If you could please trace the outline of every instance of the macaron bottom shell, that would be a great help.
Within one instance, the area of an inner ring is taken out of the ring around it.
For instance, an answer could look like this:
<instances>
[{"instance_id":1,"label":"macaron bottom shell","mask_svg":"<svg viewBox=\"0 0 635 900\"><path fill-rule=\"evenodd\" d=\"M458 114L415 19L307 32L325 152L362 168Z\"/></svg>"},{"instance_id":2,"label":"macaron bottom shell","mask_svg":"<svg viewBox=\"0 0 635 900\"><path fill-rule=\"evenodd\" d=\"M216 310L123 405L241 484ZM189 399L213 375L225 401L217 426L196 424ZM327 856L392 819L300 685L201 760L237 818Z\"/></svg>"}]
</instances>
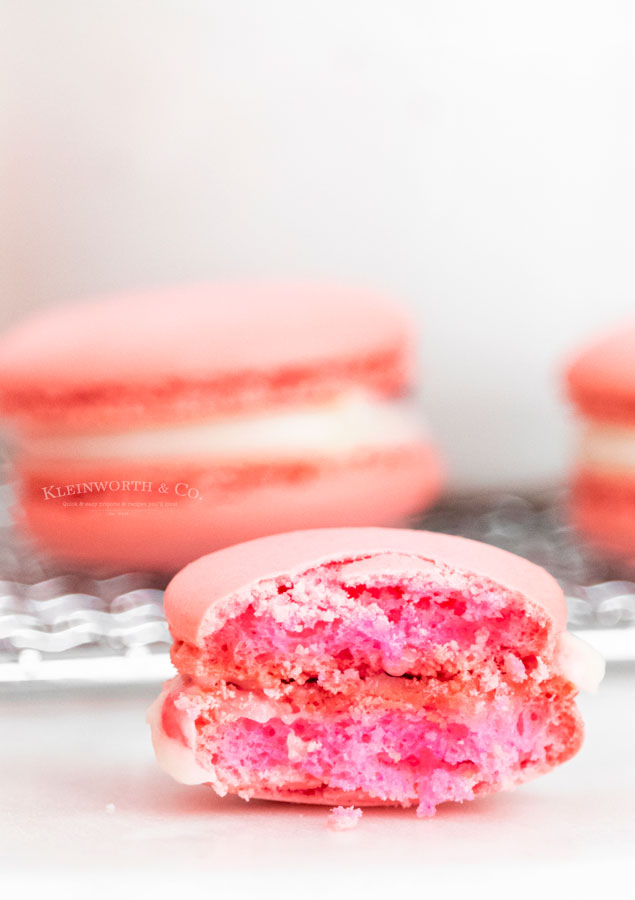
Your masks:
<instances>
[{"instance_id":1,"label":"macaron bottom shell","mask_svg":"<svg viewBox=\"0 0 635 900\"><path fill-rule=\"evenodd\" d=\"M137 460L52 461L30 465L25 461L17 470L18 500L15 512L16 524L46 553L60 559L114 571L123 567L171 573L195 559L216 549L267 534L311 527L399 524L437 500L443 481L443 467L434 447L421 444L360 453L343 460L307 460L219 465L201 460L141 463Z\"/></svg>"},{"instance_id":2,"label":"macaron bottom shell","mask_svg":"<svg viewBox=\"0 0 635 900\"><path fill-rule=\"evenodd\" d=\"M635 474L586 468L581 468L574 474L569 505L571 523L580 535L604 555L635 564Z\"/></svg>"}]
</instances>

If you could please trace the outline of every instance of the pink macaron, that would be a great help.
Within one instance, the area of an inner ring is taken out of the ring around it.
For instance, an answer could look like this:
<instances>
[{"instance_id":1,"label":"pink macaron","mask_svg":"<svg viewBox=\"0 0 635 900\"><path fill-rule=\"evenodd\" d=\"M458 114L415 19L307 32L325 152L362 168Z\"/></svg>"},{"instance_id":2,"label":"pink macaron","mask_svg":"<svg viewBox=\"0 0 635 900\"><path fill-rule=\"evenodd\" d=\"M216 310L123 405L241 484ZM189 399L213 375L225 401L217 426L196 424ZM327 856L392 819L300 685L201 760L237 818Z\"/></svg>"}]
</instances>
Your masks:
<instances>
[{"instance_id":1,"label":"pink macaron","mask_svg":"<svg viewBox=\"0 0 635 900\"><path fill-rule=\"evenodd\" d=\"M215 552L187 566L169 584L164 602L173 640L172 659L178 671L148 713L157 760L178 782L211 785L218 794L343 806L385 805L416 806L419 815L432 815L441 802L467 800L525 782L558 766L578 751L584 728L574 701L579 688L594 690L603 676L603 664L593 649L567 633L563 591L544 570L503 550L460 538L403 529L348 528L311 530L266 537Z\"/></svg>"},{"instance_id":2,"label":"pink macaron","mask_svg":"<svg viewBox=\"0 0 635 900\"><path fill-rule=\"evenodd\" d=\"M574 526L597 547L612 556L627 558L635 563L635 325L630 324L591 343L574 358L567 371L567 380L569 395L576 408L582 423L572 479L571 509Z\"/></svg>"},{"instance_id":3,"label":"pink macaron","mask_svg":"<svg viewBox=\"0 0 635 900\"><path fill-rule=\"evenodd\" d=\"M7 333L0 342L0 406L14 446L19 498L17 520L47 551L73 562L174 572L186 562L219 547L276 531L313 526L395 524L426 507L439 494L442 478L440 461L411 398L413 350L412 323L394 303L367 291L332 286L227 283L123 295L37 315Z\"/></svg>"}]
</instances>

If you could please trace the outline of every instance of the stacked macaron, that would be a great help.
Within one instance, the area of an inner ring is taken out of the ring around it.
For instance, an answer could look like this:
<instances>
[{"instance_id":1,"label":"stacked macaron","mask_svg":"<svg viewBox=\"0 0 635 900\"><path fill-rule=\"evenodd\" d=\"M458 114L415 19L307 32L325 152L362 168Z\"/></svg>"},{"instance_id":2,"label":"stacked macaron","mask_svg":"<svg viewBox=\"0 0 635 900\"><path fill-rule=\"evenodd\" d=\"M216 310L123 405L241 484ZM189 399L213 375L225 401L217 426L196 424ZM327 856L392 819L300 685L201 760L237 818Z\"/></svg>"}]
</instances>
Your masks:
<instances>
[{"instance_id":1,"label":"stacked macaron","mask_svg":"<svg viewBox=\"0 0 635 900\"><path fill-rule=\"evenodd\" d=\"M574 700L579 688L596 689L604 666L593 650L566 632L566 606L561 588L544 570L497 548L455 537L403 529L318 529L270 536L219 551L190 564L173 579L166 592L166 613L173 638L172 659L178 671L148 713L156 755L163 768L182 783L211 785L218 794L345 806L382 805L416 806L419 815L430 816L443 801L464 801L525 782L562 764L579 749L584 728Z\"/></svg>"},{"instance_id":2,"label":"stacked macaron","mask_svg":"<svg viewBox=\"0 0 635 900\"><path fill-rule=\"evenodd\" d=\"M635 560L635 325L630 325L596 340L577 355L568 368L567 377L569 394L583 422L573 476L571 505L573 521L579 531L600 549L610 554Z\"/></svg>"},{"instance_id":3,"label":"stacked macaron","mask_svg":"<svg viewBox=\"0 0 635 900\"><path fill-rule=\"evenodd\" d=\"M411 323L393 303L366 291L335 287L255 284L212 284L128 295L41 314L21 324L0 341L0 407L14 443L19 497L18 520L47 550L76 562L172 571L210 550L256 536L300 527L397 523L426 506L439 494L442 467L411 400L413 348Z\"/></svg>"}]
</instances>

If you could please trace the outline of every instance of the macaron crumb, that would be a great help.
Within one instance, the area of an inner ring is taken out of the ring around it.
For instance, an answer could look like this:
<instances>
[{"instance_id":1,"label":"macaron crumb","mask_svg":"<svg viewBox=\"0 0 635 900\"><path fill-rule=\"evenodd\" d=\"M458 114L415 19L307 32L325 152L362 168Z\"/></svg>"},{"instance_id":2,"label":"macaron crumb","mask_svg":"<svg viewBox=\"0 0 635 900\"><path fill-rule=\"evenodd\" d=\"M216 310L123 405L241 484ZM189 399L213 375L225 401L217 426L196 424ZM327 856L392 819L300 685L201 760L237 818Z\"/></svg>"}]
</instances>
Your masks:
<instances>
[{"instance_id":1,"label":"macaron crumb","mask_svg":"<svg viewBox=\"0 0 635 900\"><path fill-rule=\"evenodd\" d=\"M351 830L357 826L362 814L361 808L337 806L339 807L332 808L327 820L327 826L330 830L337 831Z\"/></svg>"}]
</instances>

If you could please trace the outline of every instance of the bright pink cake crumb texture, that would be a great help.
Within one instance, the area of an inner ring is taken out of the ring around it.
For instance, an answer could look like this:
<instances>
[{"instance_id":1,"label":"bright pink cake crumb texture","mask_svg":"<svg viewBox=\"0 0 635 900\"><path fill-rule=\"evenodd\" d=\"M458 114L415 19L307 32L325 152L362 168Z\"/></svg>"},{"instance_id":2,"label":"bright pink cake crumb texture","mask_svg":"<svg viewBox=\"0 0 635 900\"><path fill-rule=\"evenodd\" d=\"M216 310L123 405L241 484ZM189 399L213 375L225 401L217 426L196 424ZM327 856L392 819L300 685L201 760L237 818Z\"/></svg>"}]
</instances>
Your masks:
<instances>
[{"instance_id":1,"label":"bright pink cake crumb texture","mask_svg":"<svg viewBox=\"0 0 635 900\"><path fill-rule=\"evenodd\" d=\"M362 811L360 808L339 806L331 809L327 822L328 827L334 831L339 831L350 830L356 827L362 815Z\"/></svg>"}]
</instances>

